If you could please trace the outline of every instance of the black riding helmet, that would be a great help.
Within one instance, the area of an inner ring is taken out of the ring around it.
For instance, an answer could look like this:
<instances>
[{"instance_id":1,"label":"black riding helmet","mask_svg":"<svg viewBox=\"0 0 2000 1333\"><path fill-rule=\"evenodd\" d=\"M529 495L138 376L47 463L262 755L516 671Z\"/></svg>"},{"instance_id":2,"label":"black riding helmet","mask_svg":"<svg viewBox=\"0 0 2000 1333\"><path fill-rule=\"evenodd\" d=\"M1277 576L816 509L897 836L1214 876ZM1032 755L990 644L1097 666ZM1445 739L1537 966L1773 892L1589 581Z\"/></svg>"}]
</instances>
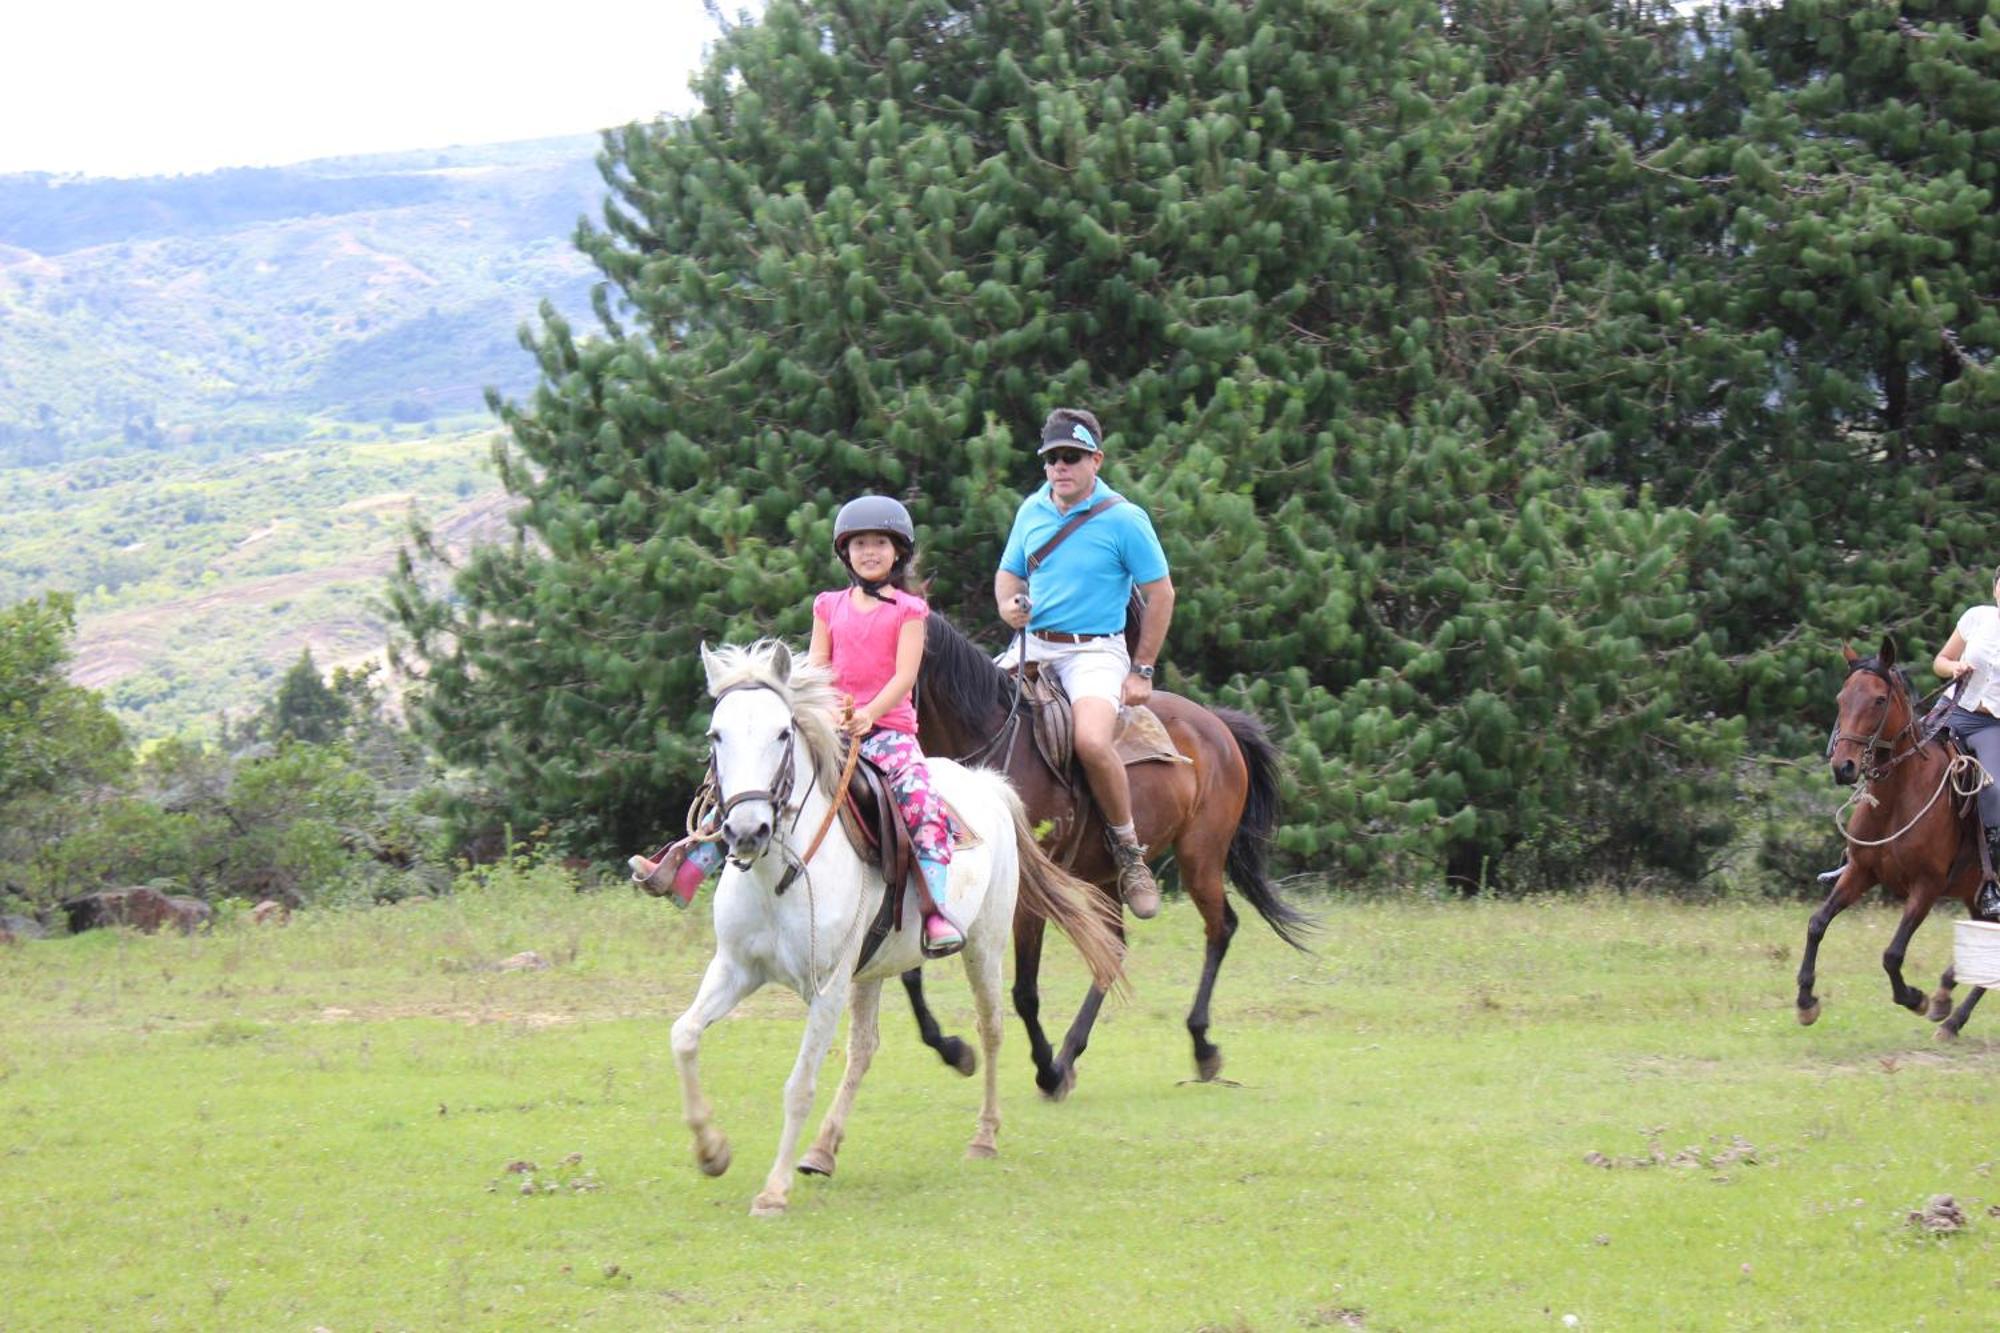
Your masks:
<instances>
[{"instance_id":1,"label":"black riding helmet","mask_svg":"<svg viewBox=\"0 0 2000 1333\"><path fill-rule=\"evenodd\" d=\"M900 501L888 496L864 495L851 500L839 510L834 523L833 544L836 554L846 563L846 543L854 536L867 532L880 532L889 536L896 544L901 555L906 558L913 552L915 545L915 528L909 512Z\"/></svg>"}]
</instances>

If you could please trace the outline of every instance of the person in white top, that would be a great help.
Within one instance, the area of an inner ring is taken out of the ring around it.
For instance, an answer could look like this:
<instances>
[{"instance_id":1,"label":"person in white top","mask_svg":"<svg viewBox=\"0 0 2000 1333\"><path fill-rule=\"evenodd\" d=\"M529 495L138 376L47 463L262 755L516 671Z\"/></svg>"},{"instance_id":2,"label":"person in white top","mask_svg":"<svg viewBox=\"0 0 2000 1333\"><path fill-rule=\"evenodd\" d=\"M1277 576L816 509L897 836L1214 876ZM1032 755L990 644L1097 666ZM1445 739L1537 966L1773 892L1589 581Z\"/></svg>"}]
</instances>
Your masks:
<instances>
[{"instance_id":1,"label":"person in white top","mask_svg":"<svg viewBox=\"0 0 2000 1333\"><path fill-rule=\"evenodd\" d=\"M2000 713L2000 569L1995 572L1992 602L1968 608L1961 616L1952 635L1932 664L1937 677L1957 682L1954 704L1946 721L1962 745L1971 751L1994 780L1981 788L1978 797L1978 811L1993 862L2000 863ZM1974 903L1975 914L1987 920L2000 919L2000 885L1990 878L1982 884Z\"/></svg>"}]
</instances>

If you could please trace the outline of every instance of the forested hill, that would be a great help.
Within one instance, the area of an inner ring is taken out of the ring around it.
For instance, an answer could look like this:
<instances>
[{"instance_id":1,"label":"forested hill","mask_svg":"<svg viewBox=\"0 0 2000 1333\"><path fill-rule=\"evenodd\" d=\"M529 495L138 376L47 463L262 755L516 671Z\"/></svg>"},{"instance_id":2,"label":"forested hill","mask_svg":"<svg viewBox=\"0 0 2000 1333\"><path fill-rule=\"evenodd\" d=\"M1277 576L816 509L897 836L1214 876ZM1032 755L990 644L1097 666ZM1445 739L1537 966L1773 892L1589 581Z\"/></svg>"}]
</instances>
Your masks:
<instances>
[{"instance_id":1,"label":"forested hill","mask_svg":"<svg viewBox=\"0 0 2000 1333\"><path fill-rule=\"evenodd\" d=\"M598 140L588 135L515 144L321 160L294 166L133 180L0 175L0 467L197 444L253 445L294 440L309 419L426 421L480 409L487 384L513 392L533 382L533 360L517 345L516 330L545 297L572 315L586 310L590 267L571 243L578 216L595 213L603 191L594 163Z\"/></svg>"}]
</instances>

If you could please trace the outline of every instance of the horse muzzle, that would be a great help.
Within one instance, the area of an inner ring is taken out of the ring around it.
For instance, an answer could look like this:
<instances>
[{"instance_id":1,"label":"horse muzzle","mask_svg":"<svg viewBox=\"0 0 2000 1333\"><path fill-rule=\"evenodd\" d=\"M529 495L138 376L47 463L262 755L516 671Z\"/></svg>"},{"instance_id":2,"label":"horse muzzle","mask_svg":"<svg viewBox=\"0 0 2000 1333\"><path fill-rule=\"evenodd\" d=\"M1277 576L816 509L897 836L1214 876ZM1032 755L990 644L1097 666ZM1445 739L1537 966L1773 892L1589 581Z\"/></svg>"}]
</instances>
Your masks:
<instances>
[{"instance_id":1,"label":"horse muzzle","mask_svg":"<svg viewBox=\"0 0 2000 1333\"><path fill-rule=\"evenodd\" d=\"M722 827L730 859L742 870L747 870L768 848L771 842L773 827L768 813L760 814L747 809L732 814Z\"/></svg>"},{"instance_id":2,"label":"horse muzzle","mask_svg":"<svg viewBox=\"0 0 2000 1333\"><path fill-rule=\"evenodd\" d=\"M1859 776L1859 766L1853 758L1830 761L1831 775L1838 785L1847 786L1855 784Z\"/></svg>"}]
</instances>

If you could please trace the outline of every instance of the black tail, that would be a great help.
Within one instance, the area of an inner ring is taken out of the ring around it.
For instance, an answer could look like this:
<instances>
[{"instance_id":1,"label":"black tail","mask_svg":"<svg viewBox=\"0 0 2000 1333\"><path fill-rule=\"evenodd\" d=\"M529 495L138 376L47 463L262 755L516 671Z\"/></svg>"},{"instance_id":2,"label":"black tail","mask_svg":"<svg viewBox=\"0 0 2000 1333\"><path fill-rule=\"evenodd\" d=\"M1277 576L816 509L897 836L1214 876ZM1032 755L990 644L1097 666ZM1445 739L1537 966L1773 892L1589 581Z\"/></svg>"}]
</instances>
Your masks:
<instances>
[{"instance_id":1,"label":"black tail","mask_svg":"<svg viewBox=\"0 0 2000 1333\"><path fill-rule=\"evenodd\" d=\"M1268 875L1267 864L1270 843L1275 833L1279 815L1278 767L1280 754L1262 722L1250 714L1225 707L1211 710L1227 725L1243 757L1249 776L1248 792L1242 819L1226 853L1227 878L1286 943L1307 952L1303 936L1319 928L1316 920L1283 900Z\"/></svg>"}]
</instances>

